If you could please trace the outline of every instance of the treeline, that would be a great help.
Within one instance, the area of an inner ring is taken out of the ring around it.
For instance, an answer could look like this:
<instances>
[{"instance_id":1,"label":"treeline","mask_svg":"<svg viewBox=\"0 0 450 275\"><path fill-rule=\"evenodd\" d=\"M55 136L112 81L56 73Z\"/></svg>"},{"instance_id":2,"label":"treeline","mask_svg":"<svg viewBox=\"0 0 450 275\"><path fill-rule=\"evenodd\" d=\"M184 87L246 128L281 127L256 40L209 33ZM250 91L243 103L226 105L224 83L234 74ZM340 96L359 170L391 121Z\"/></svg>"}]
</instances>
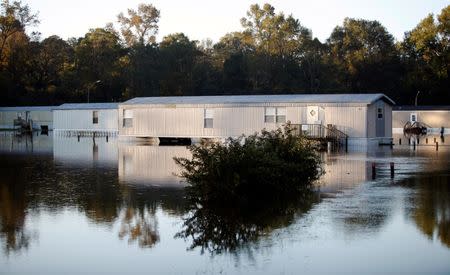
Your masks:
<instances>
[{"instance_id":1,"label":"treeline","mask_svg":"<svg viewBox=\"0 0 450 275\"><path fill-rule=\"evenodd\" d=\"M311 30L301 25L299 19L276 12L271 4L251 5L241 23L244 30L226 34L215 44L208 40L200 42L191 40L181 32L165 36L159 44L155 42L160 14L159 10L150 4L140 4L137 10L129 9L127 13L118 15L118 29L109 23L103 28L92 29L83 37L64 40L57 36L51 36L42 40L36 32L27 36L26 29L39 23L37 16L25 3L3 0L1 5L0 24L0 105L51 105L66 102L100 102L121 101L138 96L160 96L286 93L354 93L383 92L402 104L413 104L416 94L420 91L419 104L450 104L449 78L450 56L450 5L444 8L438 16L428 15L412 30L405 33L403 41L396 42L393 36L377 21L346 18L342 25L336 26L331 35L324 43L313 37Z\"/></svg>"}]
</instances>

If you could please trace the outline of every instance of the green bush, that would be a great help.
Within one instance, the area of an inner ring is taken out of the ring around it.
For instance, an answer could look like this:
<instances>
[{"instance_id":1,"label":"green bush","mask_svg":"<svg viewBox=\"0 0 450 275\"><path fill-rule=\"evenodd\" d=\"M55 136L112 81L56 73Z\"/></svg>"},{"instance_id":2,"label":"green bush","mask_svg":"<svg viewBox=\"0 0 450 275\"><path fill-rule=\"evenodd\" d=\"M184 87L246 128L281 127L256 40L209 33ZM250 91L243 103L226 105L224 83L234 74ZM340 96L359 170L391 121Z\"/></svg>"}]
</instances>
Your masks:
<instances>
[{"instance_id":1,"label":"green bush","mask_svg":"<svg viewBox=\"0 0 450 275\"><path fill-rule=\"evenodd\" d=\"M247 203L258 201L283 198L287 195L298 195L310 190L312 183L320 177L323 172L321 160L313 143L303 138L294 135L290 124L273 131L262 130L260 134L255 134L247 137L229 138L224 143L218 142L204 142L188 147L192 153L192 159L180 158L175 158L176 163L183 168L181 176L186 179L188 185L187 190L190 198L202 204Z\"/></svg>"}]
</instances>

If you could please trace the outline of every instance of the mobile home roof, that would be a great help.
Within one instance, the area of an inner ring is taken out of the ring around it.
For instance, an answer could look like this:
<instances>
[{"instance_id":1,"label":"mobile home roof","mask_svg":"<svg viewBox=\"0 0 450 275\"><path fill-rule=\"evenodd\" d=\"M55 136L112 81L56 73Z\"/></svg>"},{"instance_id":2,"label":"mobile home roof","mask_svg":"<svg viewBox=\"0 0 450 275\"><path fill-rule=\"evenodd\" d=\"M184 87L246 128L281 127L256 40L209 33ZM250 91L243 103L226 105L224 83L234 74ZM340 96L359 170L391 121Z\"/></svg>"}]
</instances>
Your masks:
<instances>
[{"instance_id":1,"label":"mobile home roof","mask_svg":"<svg viewBox=\"0 0 450 275\"><path fill-rule=\"evenodd\" d=\"M33 111L51 111L57 106L15 106L13 107L0 107L0 112L14 112Z\"/></svg>"},{"instance_id":2,"label":"mobile home roof","mask_svg":"<svg viewBox=\"0 0 450 275\"><path fill-rule=\"evenodd\" d=\"M290 94L288 95L241 95L219 96L189 96L167 97L137 97L124 102L123 105L136 105L159 104L241 104L264 103L349 103L370 104L380 99L385 101L390 104L394 105L396 103L384 94Z\"/></svg>"},{"instance_id":3,"label":"mobile home roof","mask_svg":"<svg viewBox=\"0 0 450 275\"><path fill-rule=\"evenodd\" d=\"M117 109L118 107L118 103L66 103L61 105L54 108L54 110L86 110L105 109Z\"/></svg>"}]
</instances>

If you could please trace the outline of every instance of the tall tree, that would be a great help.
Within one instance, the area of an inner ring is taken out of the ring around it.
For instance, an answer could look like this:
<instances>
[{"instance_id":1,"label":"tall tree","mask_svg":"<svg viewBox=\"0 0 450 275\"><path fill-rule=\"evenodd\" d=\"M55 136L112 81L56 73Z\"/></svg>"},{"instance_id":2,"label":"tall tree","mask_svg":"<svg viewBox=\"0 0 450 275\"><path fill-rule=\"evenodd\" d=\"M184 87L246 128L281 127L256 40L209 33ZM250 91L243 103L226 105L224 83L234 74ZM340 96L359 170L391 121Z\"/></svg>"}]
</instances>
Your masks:
<instances>
[{"instance_id":1,"label":"tall tree","mask_svg":"<svg viewBox=\"0 0 450 275\"><path fill-rule=\"evenodd\" d=\"M160 11L156 9L153 5L149 4L139 4L137 11L133 9L128 9L128 16L125 16L122 12L118 16L118 21L121 26L121 32L123 37L125 41L128 46L132 46L138 44L149 44L155 42L155 36L158 31L158 24L160 16Z\"/></svg>"},{"instance_id":2,"label":"tall tree","mask_svg":"<svg viewBox=\"0 0 450 275\"><path fill-rule=\"evenodd\" d=\"M116 33L100 28L92 30L83 37L75 47L75 67L79 77L82 81L82 87L79 87L86 93L99 90L104 93L92 94L94 100L118 100L121 96L122 84L122 80L121 58L126 54L120 43L120 39ZM99 87L92 86L99 80L101 81Z\"/></svg>"},{"instance_id":3,"label":"tall tree","mask_svg":"<svg viewBox=\"0 0 450 275\"><path fill-rule=\"evenodd\" d=\"M371 21L367 20L346 18L342 26L336 26L327 42L330 49L330 57L329 61L335 66L338 71L339 82L341 82L342 88L348 91L359 92L380 92L391 93L396 84L398 65L397 59L398 53L395 46L393 36L377 21Z\"/></svg>"},{"instance_id":4,"label":"tall tree","mask_svg":"<svg viewBox=\"0 0 450 275\"><path fill-rule=\"evenodd\" d=\"M428 97L421 96L422 103L428 103L444 99L450 100L450 94L447 88L450 84L449 80L450 66L450 5L441 11L436 20L434 16L430 14L425 18L412 30L406 33L404 40L401 44L402 56L407 72L404 83L407 91L406 97L413 98L418 90L428 94Z\"/></svg>"},{"instance_id":5,"label":"tall tree","mask_svg":"<svg viewBox=\"0 0 450 275\"><path fill-rule=\"evenodd\" d=\"M164 95L190 95L194 93L193 70L197 58L200 54L200 51L198 50L196 41L191 41L187 36L182 33L177 33L166 36L160 44L161 56L164 61L163 74L161 81L161 93Z\"/></svg>"},{"instance_id":6,"label":"tall tree","mask_svg":"<svg viewBox=\"0 0 450 275\"><path fill-rule=\"evenodd\" d=\"M31 12L29 6L20 2L22 1L15 1L11 3L9 0L3 0L0 7L0 66L4 63L6 57L4 52L9 38L15 34L19 32L24 32L26 27L32 25L39 23L37 14Z\"/></svg>"}]
</instances>

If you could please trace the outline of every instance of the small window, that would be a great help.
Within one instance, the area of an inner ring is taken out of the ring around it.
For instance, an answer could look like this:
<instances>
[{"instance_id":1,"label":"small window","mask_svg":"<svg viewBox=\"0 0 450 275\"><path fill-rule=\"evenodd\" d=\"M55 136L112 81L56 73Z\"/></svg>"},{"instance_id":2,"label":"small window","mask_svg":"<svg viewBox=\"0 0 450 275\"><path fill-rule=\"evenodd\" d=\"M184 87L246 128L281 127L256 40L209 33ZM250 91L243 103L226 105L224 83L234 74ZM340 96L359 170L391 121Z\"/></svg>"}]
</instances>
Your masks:
<instances>
[{"instance_id":1,"label":"small window","mask_svg":"<svg viewBox=\"0 0 450 275\"><path fill-rule=\"evenodd\" d=\"M265 123L274 123L275 121L276 108L270 107L266 108L265 109L265 117L264 119Z\"/></svg>"},{"instance_id":2,"label":"small window","mask_svg":"<svg viewBox=\"0 0 450 275\"><path fill-rule=\"evenodd\" d=\"M417 114L416 113L412 113L410 116L410 121L414 123L415 122L417 121Z\"/></svg>"},{"instance_id":3,"label":"small window","mask_svg":"<svg viewBox=\"0 0 450 275\"><path fill-rule=\"evenodd\" d=\"M124 128L128 128L133 126L133 111L131 110L125 110L124 108L123 113L123 126Z\"/></svg>"},{"instance_id":4,"label":"small window","mask_svg":"<svg viewBox=\"0 0 450 275\"><path fill-rule=\"evenodd\" d=\"M383 108L377 108L377 118L379 119L383 119Z\"/></svg>"},{"instance_id":5,"label":"small window","mask_svg":"<svg viewBox=\"0 0 450 275\"><path fill-rule=\"evenodd\" d=\"M213 121L214 111L211 109L204 109L204 128L213 128Z\"/></svg>"},{"instance_id":6,"label":"small window","mask_svg":"<svg viewBox=\"0 0 450 275\"><path fill-rule=\"evenodd\" d=\"M94 116L92 116L93 120L93 124L98 124L98 111L93 111L92 115Z\"/></svg>"},{"instance_id":7,"label":"small window","mask_svg":"<svg viewBox=\"0 0 450 275\"><path fill-rule=\"evenodd\" d=\"M286 109L284 108L276 108L276 122L279 123L285 123L286 121Z\"/></svg>"}]
</instances>

